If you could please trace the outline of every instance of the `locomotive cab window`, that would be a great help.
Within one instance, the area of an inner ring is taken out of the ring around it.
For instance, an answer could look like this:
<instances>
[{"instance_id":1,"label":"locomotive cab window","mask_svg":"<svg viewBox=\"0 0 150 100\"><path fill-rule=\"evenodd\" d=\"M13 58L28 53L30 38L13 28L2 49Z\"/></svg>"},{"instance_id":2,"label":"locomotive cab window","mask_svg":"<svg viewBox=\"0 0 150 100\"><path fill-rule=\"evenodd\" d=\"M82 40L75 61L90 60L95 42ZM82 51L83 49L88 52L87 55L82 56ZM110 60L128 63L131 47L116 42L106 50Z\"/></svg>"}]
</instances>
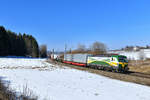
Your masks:
<instances>
[{"instance_id":1,"label":"locomotive cab window","mask_svg":"<svg viewBox=\"0 0 150 100\"><path fill-rule=\"evenodd\" d=\"M119 62L126 62L127 64L128 61L126 57L119 57Z\"/></svg>"}]
</instances>

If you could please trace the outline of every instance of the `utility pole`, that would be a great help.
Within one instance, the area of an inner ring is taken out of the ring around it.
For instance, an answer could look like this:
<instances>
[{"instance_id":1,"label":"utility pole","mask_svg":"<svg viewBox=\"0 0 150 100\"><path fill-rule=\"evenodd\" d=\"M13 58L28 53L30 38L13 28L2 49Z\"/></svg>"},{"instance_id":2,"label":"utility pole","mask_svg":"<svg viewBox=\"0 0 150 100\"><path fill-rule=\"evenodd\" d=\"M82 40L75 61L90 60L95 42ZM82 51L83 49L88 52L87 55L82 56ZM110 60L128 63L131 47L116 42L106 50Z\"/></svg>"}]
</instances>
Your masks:
<instances>
[{"instance_id":1,"label":"utility pole","mask_svg":"<svg viewBox=\"0 0 150 100\"><path fill-rule=\"evenodd\" d=\"M65 48L64 55L64 59L65 59L67 51L67 44L65 44Z\"/></svg>"},{"instance_id":2,"label":"utility pole","mask_svg":"<svg viewBox=\"0 0 150 100\"><path fill-rule=\"evenodd\" d=\"M54 50L53 48L52 52L53 60L54 58Z\"/></svg>"},{"instance_id":3,"label":"utility pole","mask_svg":"<svg viewBox=\"0 0 150 100\"><path fill-rule=\"evenodd\" d=\"M65 50L64 54L66 54L67 50L67 44L65 44Z\"/></svg>"}]
</instances>

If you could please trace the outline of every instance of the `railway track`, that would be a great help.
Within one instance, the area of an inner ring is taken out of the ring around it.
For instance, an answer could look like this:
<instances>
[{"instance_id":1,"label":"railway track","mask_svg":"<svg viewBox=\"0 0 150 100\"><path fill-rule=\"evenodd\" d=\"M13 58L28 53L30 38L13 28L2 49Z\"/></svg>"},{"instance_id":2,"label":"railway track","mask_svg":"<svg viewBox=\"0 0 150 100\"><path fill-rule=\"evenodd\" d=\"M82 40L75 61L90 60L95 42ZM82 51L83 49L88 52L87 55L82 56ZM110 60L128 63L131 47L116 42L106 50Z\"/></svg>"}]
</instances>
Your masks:
<instances>
[{"instance_id":1,"label":"railway track","mask_svg":"<svg viewBox=\"0 0 150 100\"><path fill-rule=\"evenodd\" d=\"M111 73L121 74L134 76L137 77L145 78L149 78L150 80L150 74L143 73L131 71L129 71L125 73L122 73L110 72ZM72 65L67 64L55 61L50 61L51 63L60 65L69 66L78 67L83 69L85 67L83 67ZM105 71L103 70L98 70L101 71ZM94 69L97 70L99 69ZM92 69L91 67L90 69ZM86 67L86 69L87 69L87 68Z\"/></svg>"},{"instance_id":2,"label":"railway track","mask_svg":"<svg viewBox=\"0 0 150 100\"><path fill-rule=\"evenodd\" d=\"M126 74L133 76L139 77L146 78L150 79L150 74L147 74L138 72L128 71L128 73Z\"/></svg>"},{"instance_id":3,"label":"railway track","mask_svg":"<svg viewBox=\"0 0 150 100\"><path fill-rule=\"evenodd\" d=\"M150 74L148 74L137 72L129 71L126 73L121 73L113 72L109 71L109 72L107 71L95 69L86 67L81 67L73 65L63 63L54 61L47 61L49 62L56 65L63 66L61 67L65 66L76 69L91 72L89 73L93 73L95 74L104 76L119 80L130 82L131 82L144 85L150 86Z\"/></svg>"}]
</instances>

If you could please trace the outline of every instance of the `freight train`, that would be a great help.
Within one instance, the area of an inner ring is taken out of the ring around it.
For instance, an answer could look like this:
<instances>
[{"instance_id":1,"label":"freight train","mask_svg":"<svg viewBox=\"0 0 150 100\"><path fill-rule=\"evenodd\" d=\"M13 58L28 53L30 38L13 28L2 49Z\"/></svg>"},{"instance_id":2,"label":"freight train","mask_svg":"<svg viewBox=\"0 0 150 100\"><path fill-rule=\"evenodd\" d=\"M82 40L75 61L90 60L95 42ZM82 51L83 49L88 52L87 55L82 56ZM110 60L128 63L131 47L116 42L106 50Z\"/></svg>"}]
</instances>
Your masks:
<instances>
[{"instance_id":1,"label":"freight train","mask_svg":"<svg viewBox=\"0 0 150 100\"><path fill-rule=\"evenodd\" d=\"M126 56L120 55L111 54L103 55L96 55L96 56L89 54L64 54L64 57L62 61L64 63L80 66L92 68L104 70L106 70L118 72L127 72L129 70L128 65L128 61ZM58 61L58 58L57 59Z\"/></svg>"}]
</instances>

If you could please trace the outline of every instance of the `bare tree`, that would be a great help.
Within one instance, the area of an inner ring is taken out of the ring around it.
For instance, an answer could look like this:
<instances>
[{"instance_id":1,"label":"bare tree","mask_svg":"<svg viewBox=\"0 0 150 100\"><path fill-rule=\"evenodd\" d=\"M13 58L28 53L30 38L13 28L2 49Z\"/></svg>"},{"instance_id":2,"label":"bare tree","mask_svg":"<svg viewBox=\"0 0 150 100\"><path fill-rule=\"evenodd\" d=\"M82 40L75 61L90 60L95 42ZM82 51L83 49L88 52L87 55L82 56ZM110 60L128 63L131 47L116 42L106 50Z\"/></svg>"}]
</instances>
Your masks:
<instances>
[{"instance_id":1,"label":"bare tree","mask_svg":"<svg viewBox=\"0 0 150 100\"><path fill-rule=\"evenodd\" d=\"M47 57L47 46L45 45L41 45L40 48L40 57L45 58Z\"/></svg>"},{"instance_id":2,"label":"bare tree","mask_svg":"<svg viewBox=\"0 0 150 100\"><path fill-rule=\"evenodd\" d=\"M77 53L86 53L86 46L82 44L78 44L77 47L77 49L73 50L72 49L70 53L76 54Z\"/></svg>"},{"instance_id":3,"label":"bare tree","mask_svg":"<svg viewBox=\"0 0 150 100\"><path fill-rule=\"evenodd\" d=\"M105 44L97 41L95 42L91 45L91 51L95 52L93 53L96 54L102 54L106 53L107 48Z\"/></svg>"},{"instance_id":4,"label":"bare tree","mask_svg":"<svg viewBox=\"0 0 150 100\"><path fill-rule=\"evenodd\" d=\"M81 44L78 44L77 49L78 51L82 51L81 52L86 50L86 49L85 45Z\"/></svg>"}]
</instances>

